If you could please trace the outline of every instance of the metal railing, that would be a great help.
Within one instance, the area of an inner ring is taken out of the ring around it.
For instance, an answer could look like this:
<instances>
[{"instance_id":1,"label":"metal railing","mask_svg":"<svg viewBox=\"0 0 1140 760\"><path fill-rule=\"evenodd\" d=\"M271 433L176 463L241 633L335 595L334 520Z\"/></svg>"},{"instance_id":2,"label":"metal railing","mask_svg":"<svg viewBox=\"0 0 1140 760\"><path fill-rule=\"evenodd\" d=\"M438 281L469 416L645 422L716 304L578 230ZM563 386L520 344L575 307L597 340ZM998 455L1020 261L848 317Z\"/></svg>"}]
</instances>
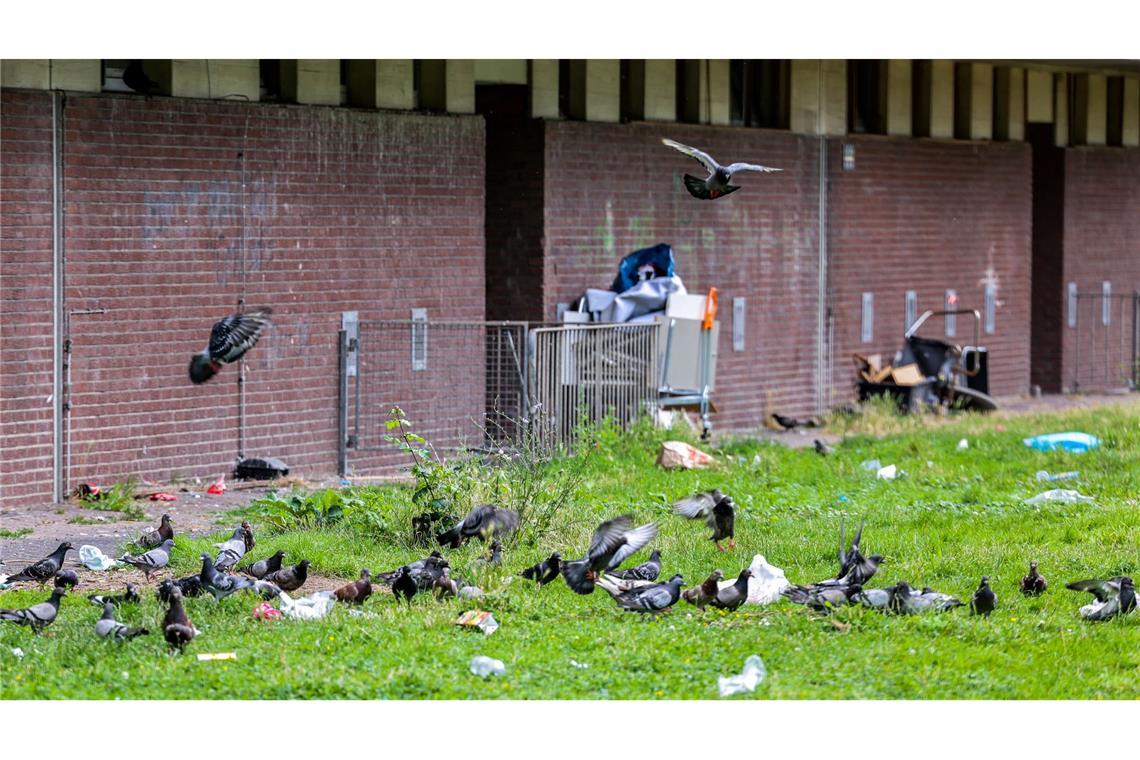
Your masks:
<instances>
[{"instance_id":1,"label":"metal railing","mask_svg":"<svg viewBox=\"0 0 1140 760\"><path fill-rule=\"evenodd\" d=\"M1068 329L1072 332L1073 350L1073 361L1068 373L1068 386L1072 391L1109 390L1124 388L1136 391L1140 386L1140 293L1122 294L1087 293L1070 293L1071 302Z\"/></svg>"}]
</instances>

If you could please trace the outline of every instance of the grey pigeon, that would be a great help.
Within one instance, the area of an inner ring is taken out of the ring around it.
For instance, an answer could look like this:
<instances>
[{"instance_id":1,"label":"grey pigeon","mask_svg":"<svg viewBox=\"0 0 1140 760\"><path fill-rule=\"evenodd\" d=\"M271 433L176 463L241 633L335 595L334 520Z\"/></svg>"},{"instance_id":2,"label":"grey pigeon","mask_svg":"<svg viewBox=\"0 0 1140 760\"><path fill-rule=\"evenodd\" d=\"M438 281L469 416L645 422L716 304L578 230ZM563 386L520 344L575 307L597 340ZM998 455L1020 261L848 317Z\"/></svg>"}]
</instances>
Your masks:
<instances>
[{"instance_id":1,"label":"grey pigeon","mask_svg":"<svg viewBox=\"0 0 1140 760\"><path fill-rule=\"evenodd\" d=\"M918 593L905 582L901 582L890 589L890 597L885 610L897 614L918 614L931 611L944 612L963 605L961 601L950 595L934 591L933 589L925 588Z\"/></svg>"},{"instance_id":2,"label":"grey pigeon","mask_svg":"<svg viewBox=\"0 0 1140 760\"><path fill-rule=\"evenodd\" d=\"M236 566L238 562L244 555L246 551L245 529L241 525L234 530L230 539L214 546L220 549L213 565L221 572L227 572Z\"/></svg>"},{"instance_id":3,"label":"grey pigeon","mask_svg":"<svg viewBox=\"0 0 1140 760\"><path fill-rule=\"evenodd\" d=\"M1067 584L1066 588L1079 591L1086 591L1094 595L1095 601L1080 608L1080 614L1084 619L1096 622L1105 621L1117 616L1126 614L1135 609L1137 605L1133 578L1126 576L1119 576L1106 580L1091 579Z\"/></svg>"},{"instance_id":4,"label":"grey pigeon","mask_svg":"<svg viewBox=\"0 0 1140 760\"><path fill-rule=\"evenodd\" d=\"M233 314L214 324L207 347L192 357L189 367L189 377L194 384L200 384L209 380L221 370L223 364L237 361L256 344L261 332L271 321L270 316L272 310L268 307L262 307L243 314Z\"/></svg>"},{"instance_id":5,"label":"grey pigeon","mask_svg":"<svg viewBox=\"0 0 1140 760\"><path fill-rule=\"evenodd\" d=\"M552 581L558 577L561 558L559 552L553 552L548 558L531 567L524 569L520 575L524 578L535 581L541 587Z\"/></svg>"},{"instance_id":6,"label":"grey pigeon","mask_svg":"<svg viewBox=\"0 0 1140 760\"><path fill-rule=\"evenodd\" d=\"M683 598L688 602L696 606L701 610L716 596L719 590L719 582L723 577L723 571L717 568L706 580L699 585L682 592Z\"/></svg>"},{"instance_id":7,"label":"grey pigeon","mask_svg":"<svg viewBox=\"0 0 1140 760\"><path fill-rule=\"evenodd\" d=\"M184 610L182 603L182 593L178 587L174 586L171 590L169 600L170 606L163 620L163 628L164 638L172 648L177 648L181 651L185 645L194 638L197 632Z\"/></svg>"},{"instance_id":8,"label":"grey pigeon","mask_svg":"<svg viewBox=\"0 0 1140 760\"><path fill-rule=\"evenodd\" d=\"M822 456L827 456L833 454L834 452L833 448L819 439L814 439L813 444L815 451Z\"/></svg>"},{"instance_id":9,"label":"grey pigeon","mask_svg":"<svg viewBox=\"0 0 1140 760\"><path fill-rule=\"evenodd\" d=\"M518 528L519 516L517 512L499 508L493 505L480 505L471 510L465 517L450 530L436 536L440 545L448 545L452 548L457 548L470 537L479 536L485 541L494 536L504 537Z\"/></svg>"},{"instance_id":10,"label":"grey pigeon","mask_svg":"<svg viewBox=\"0 0 1140 760\"><path fill-rule=\"evenodd\" d=\"M382 584L390 586L394 579L406 568L415 579L420 575L426 573L431 576L426 587L430 587L438 573L438 568L446 563L439 551L432 551L430 555L426 558L414 561L392 571L379 573L374 577ZM421 589L426 586L417 582Z\"/></svg>"},{"instance_id":11,"label":"grey pigeon","mask_svg":"<svg viewBox=\"0 0 1140 760\"><path fill-rule=\"evenodd\" d=\"M132 583L127 583L124 593L119 595L99 594L88 595L87 599L101 607L108 603L117 606L126 603L138 603L140 600L136 585Z\"/></svg>"},{"instance_id":12,"label":"grey pigeon","mask_svg":"<svg viewBox=\"0 0 1140 760\"><path fill-rule=\"evenodd\" d=\"M794 603L803 604L814 611L827 613L838 607L851 603L862 590L861 586L857 584L843 586L792 586L785 589L780 593Z\"/></svg>"},{"instance_id":13,"label":"grey pigeon","mask_svg":"<svg viewBox=\"0 0 1140 760\"><path fill-rule=\"evenodd\" d=\"M688 174L683 177L686 188L690 194L699 199L716 199L736 191L740 187L731 184L732 176L738 172L746 171L767 173L782 171L780 169L754 164L740 162L722 166L708 154L700 150L669 139L662 139L662 143L700 162L709 173L708 177L703 180Z\"/></svg>"},{"instance_id":14,"label":"grey pigeon","mask_svg":"<svg viewBox=\"0 0 1140 760\"><path fill-rule=\"evenodd\" d=\"M55 585L71 589L78 585L79 581L77 574L73 570L67 569L62 569L56 573L54 581Z\"/></svg>"},{"instance_id":15,"label":"grey pigeon","mask_svg":"<svg viewBox=\"0 0 1140 760\"><path fill-rule=\"evenodd\" d=\"M119 560L143 571L148 583L154 573L166 567L169 562L169 553L173 546L173 539L166 539L158 548L150 550L144 554L136 556L123 555Z\"/></svg>"},{"instance_id":16,"label":"grey pigeon","mask_svg":"<svg viewBox=\"0 0 1140 760\"><path fill-rule=\"evenodd\" d=\"M243 567L240 571L257 579L263 579L269 574L280 570L282 565L282 560L285 555L284 550L277 550L272 556Z\"/></svg>"},{"instance_id":17,"label":"grey pigeon","mask_svg":"<svg viewBox=\"0 0 1140 760\"><path fill-rule=\"evenodd\" d=\"M710 537L714 542L718 550L724 551L719 542L728 538L730 547L735 549L734 532L734 503L731 497L724 495L718 488L708 492L695 494L673 503L673 509L675 513L690 519L705 519L706 523L713 533Z\"/></svg>"},{"instance_id":18,"label":"grey pigeon","mask_svg":"<svg viewBox=\"0 0 1140 760\"><path fill-rule=\"evenodd\" d=\"M202 567L199 577L202 588L210 593L218 600L236 592L254 587L254 582L247 578L235 575L229 575L219 572L207 552L201 553ZM178 594L181 598L181 588Z\"/></svg>"},{"instance_id":19,"label":"grey pigeon","mask_svg":"<svg viewBox=\"0 0 1140 760\"><path fill-rule=\"evenodd\" d=\"M38 634L55 620L59 609L60 600L66 593L66 589L56 586L48 600L23 609L0 609L0 620L30 626L35 634Z\"/></svg>"},{"instance_id":20,"label":"grey pigeon","mask_svg":"<svg viewBox=\"0 0 1140 760\"><path fill-rule=\"evenodd\" d=\"M655 538L659 528L654 522L632 529L632 516L624 515L602 523L593 534L586 557L580 561L561 561L560 570L568 586L578 594L592 594L597 574L607 568L616 567Z\"/></svg>"},{"instance_id":21,"label":"grey pigeon","mask_svg":"<svg viewBox=\"0 0 1140 760\"><path fill-rule=\"evenodd\" d=\"M608 573L615 577L625 580L637 580L654 581L659 577L661 570L660 551L655 549L650 556L649 560L633 568L621 571L615 571Z\"/></svg>"},{"instance_id":22,"label":"grey pigeon","mask_svg":"<svg viewBox=\"0 0 1140 760\"><path fill-rule=\"evenodd\" d=\"M281 590L289 592L295 591L305 583L310 562L309 560L304 560L291 567L287 567L265 576L263 580L277 585Z\"/></svg>"},{"instance_id":23,"label":"grey pigeon","mask_svg":"<svg viewBox=\"0 0 1140 760\"><path fill-rule=\"evenodd\" d=\"M1045 591L1047 587L1047 581L1038 571L1038 564L1036 560L1030 561L1030 570L1028 574L1021 579L1020 588L1023 594L1028 595L1039 595Z\"/></svg>"},{"instance_id":24,"label":"grey pigeon","mask_svg":"<svg viewBox=\"0 0 1140 760\"><path fill-rule=\"evenodd\" d=\"M639 587L619 594L614 597L615 601L619 607L628 611L655 613L668 609L679 600L684 578L679 574L674 574L667 583Z\"/></svg>"},{"instance_id":25,"label":"grey pigeon","mask_svg":"<svg viewBox=\"0 0 1140 760\"><path fill-rule=\"evenodd\" d=\"M161 545L163 541L174 538L174 534L169 513L161 516L159 527L149 529L139 536L135 543L145 549L149 549L157 547Z\"/></svg>"},{"instance_id":26,"label":"grey pigeon","mask_svg":"<svg viewBox=\"0 0 1140 760\"><path fill-rule=\"evenodd\" d=\"M852 597L852 601L873 609L884 611L888 609L891 593L890 589L863 589Z\"/></svg>"},{"instance_id":27,"label":"grey pigeon","mask_svg":"<svg viewBox=\"0 0 1140 760\"><path fill-rule=\"evenodd\" d=\"M752 577L752 571L748 568L744 568L733 585L720 590L710 601L713 607L734 611L746 601L748 593L748 579Z\"/></svg>"},{"instance_id":28,"label":"grey pigeon","mask_svg":"<svg viewBox=\"0 0 1140 760\"><path fill-rule=\"evenodd\" d=\"M812 585L816 587L858 585L863 586L875 575L884 558L880 555L864 556L860 550L861 539L864 526L862 521L851 543L850 551L845 550L845 540L844 523L841 518L839 546L839 555L840 568L835 578L828 579Z\"/></svg>"},{"instance_id":29,"label":"grey pigeon","mask_svg":"<svg viewBox=\"0 0 1140 760\"><path fill-rule=\"evenodd\" d=\"M8 578L6 582L11 583L26 581L36 581L42 586L59 572L67 552L75 547L69 542L63 542L49 555Z\"/></svg>"},{"instance_id":30,"label":"grey pigeon","mask_svg":"<svg viewBox=\"0 0 1140 760\"><path fill-rule=\"evenodd\" d=\"M982 615L987 618L996 607L997 603L997 599L996 595L989 586L989 580L988 576L983 576L978 589L974 592L970 604L971 615Z\"/></svg>"},{"instance_id":31,"label":"grey pigeon","mask_svg":"<svg viewBox=\"0 0 1140 760\"><path fill-rule=\"evenodd\" d=\"M129 627L115 620L114 615L114 604L106 603L103 608L103 614L100 620L96 622L95 629L98 636L102 638L113 638L117 641L128 640L137 636L150 634L146 628L136 627Z\"/></svg>"},{"instance_id":32,"label":"grey pigeon","mask_svg":"<svg viewBox=\"0 0 1140 760\"><path fill-rule=\"evenodd\" d=\"M273 583L262 579L257 579L253 581L252 590L264 599L273 599L279 597L282 591L280 587Z\"/></svg>"}]
</instances>

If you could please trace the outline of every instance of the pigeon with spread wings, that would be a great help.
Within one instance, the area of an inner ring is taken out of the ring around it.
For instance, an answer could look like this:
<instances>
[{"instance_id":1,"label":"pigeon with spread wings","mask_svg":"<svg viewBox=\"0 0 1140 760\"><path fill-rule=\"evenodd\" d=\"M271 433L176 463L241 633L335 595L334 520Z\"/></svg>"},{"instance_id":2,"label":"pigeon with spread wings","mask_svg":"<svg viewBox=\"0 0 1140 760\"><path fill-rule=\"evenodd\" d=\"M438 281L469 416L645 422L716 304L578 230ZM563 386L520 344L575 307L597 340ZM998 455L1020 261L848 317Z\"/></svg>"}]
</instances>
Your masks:
<instances>
[{"instance_id":1,"label":"pigeon with spread wings","mask_svg":"<svg viewBox=\"0 0 1140 760\"><path fill-rule=\"evenodd\" d=\"M683 177L684 183L689 193L698 199L716 199L736 191L740 187L731 184L733 175L742 171L767 173L782 171L781 169L754 164L739 162L723 166L705 152L669 139L662 139L662 143L698 161L709 172L709 176L703 180L688 174Z\"/></svg>"},{"instance_id":2,"label":"pigeon with spread wings","mask_svg":"<svg viewBox=\"0 0 1140 760\"><path fill-rule=\"evenodd\" d=\"M632 516L624 515L602 523L593 534L586 557L576 561L562 561L560 570L570 588L580 594L589 594L593 592L598 572L616 567L655 538L659 527L653 522L631 530Z\"/></svg>"},{"instance_id":3,"label":"pigeon with spread wings","mask_svg":"<svg viewBox=\"0 0 1140 760\"><path fill-rule=\"evenodd\" d=\"M263 329L271 322L270 315L272 311L270 307L261 307L247 313L230 315L214 324L208 345L204 350L192 357L189 367L189 377L194 384L200 384L209 380L221 370L222 364L232 363L238 360L256 344Z\"/></svg>"},{"instance_id":4,"label":"pigeon with spread wings","mask_svg":"<svg viewBox=\"0 0 1140 760\"><path fill-rule=\"evenodd\" d=\"M677 501L672 505L675 513L690 519L704 518L708 527L714 531L710 539L714 541L718 550L723 551L720 542L728 538L730 548L735 548L734 533L734 503L731 497L725 495L716 488L709 492L696 494Z\"/></svg>"}]
</instances>

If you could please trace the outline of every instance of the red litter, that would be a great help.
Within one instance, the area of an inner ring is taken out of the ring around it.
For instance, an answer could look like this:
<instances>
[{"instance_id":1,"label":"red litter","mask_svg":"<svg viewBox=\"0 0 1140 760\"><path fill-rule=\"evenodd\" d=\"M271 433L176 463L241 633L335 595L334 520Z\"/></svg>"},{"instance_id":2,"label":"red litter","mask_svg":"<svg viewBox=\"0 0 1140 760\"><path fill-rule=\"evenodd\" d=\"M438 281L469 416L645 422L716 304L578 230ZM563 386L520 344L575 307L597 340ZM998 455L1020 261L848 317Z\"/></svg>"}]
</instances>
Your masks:
<instances>
[{"instance_id":1,"label":"red litter","mask_svg":"<svg viewBox=\"0 0 1140 760\"><path fill-rule=\"evenodd\" d=\"M171 502L176 500L177 496L164 492L157 492L149 495L149 499L152 501L160 501Z\"/></svg>"}]
</instances>

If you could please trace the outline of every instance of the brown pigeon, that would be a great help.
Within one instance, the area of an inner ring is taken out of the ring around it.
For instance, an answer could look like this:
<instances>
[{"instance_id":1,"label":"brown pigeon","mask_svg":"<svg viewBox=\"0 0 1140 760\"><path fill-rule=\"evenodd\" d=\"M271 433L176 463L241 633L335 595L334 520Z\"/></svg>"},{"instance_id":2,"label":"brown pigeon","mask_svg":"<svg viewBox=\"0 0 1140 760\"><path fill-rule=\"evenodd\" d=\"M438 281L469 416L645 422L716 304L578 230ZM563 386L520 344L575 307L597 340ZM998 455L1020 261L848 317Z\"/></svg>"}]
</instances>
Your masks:
<instances>
[{"instance_id":1,"label":"brown pigeon","mask_svg":"<svg viewBox=\"0 0 1140 760\"><path fill-rule=\"evenodd\" d=\"M164 618L163 625L164 638L172 648L176 647L180 650L195 637L196 631L182 606L182 591L175 585L169 592L170 606Z\"/></svg>"},{"instance_id":2,"label":"brown pigeon","mask_svg":"<svg viewBox=\"0 0 1140 760\"><path fill-rule=\"evenodd\" d=\"M1028 595L1039 595L1045 591L1047 587L1047 581L1038 571L1038 564L1036 560L1030 561L1030 570L1028 574L1021 579L1020 588L1023 594Z\"/></svg>"},{"instance_id":3,"label":"brown pigeon","mask_svg":"<svg viewBox=\"0 0 1140 760\"><path fill-rule=\"evenodd\" d=\"M688 589L682 592L682 597L688 602L703 610L710 600L716 597L718 590L718 583L723 577L723 571L717 568L705 581L698 586Z\"/></svg>"},{"instance_id":4,"label":"brown pigeon","mask_svg":"<svg viewBox=\"0 0 1140 760\"><path fill-rule=\"evenodd\" d=\"M301 587L307 579L307 571L310 564L310 560L304 560L290 568L284 568L265 576L263 580L276 584L282 590L291 592Z\"/></svg>"},{"instance_id":5,"label":"brown pigeon","mask_svg":"<svg viewBox=\"0 0 1140 760\"><path fill-rule=\"evenodd\" d=\"M361 570L359 580L347 584L336 590L335 595L339 601L350 604L362 604L372 593L371 573L369 569L365 568Z\"/></svg>"}]
</instances>

